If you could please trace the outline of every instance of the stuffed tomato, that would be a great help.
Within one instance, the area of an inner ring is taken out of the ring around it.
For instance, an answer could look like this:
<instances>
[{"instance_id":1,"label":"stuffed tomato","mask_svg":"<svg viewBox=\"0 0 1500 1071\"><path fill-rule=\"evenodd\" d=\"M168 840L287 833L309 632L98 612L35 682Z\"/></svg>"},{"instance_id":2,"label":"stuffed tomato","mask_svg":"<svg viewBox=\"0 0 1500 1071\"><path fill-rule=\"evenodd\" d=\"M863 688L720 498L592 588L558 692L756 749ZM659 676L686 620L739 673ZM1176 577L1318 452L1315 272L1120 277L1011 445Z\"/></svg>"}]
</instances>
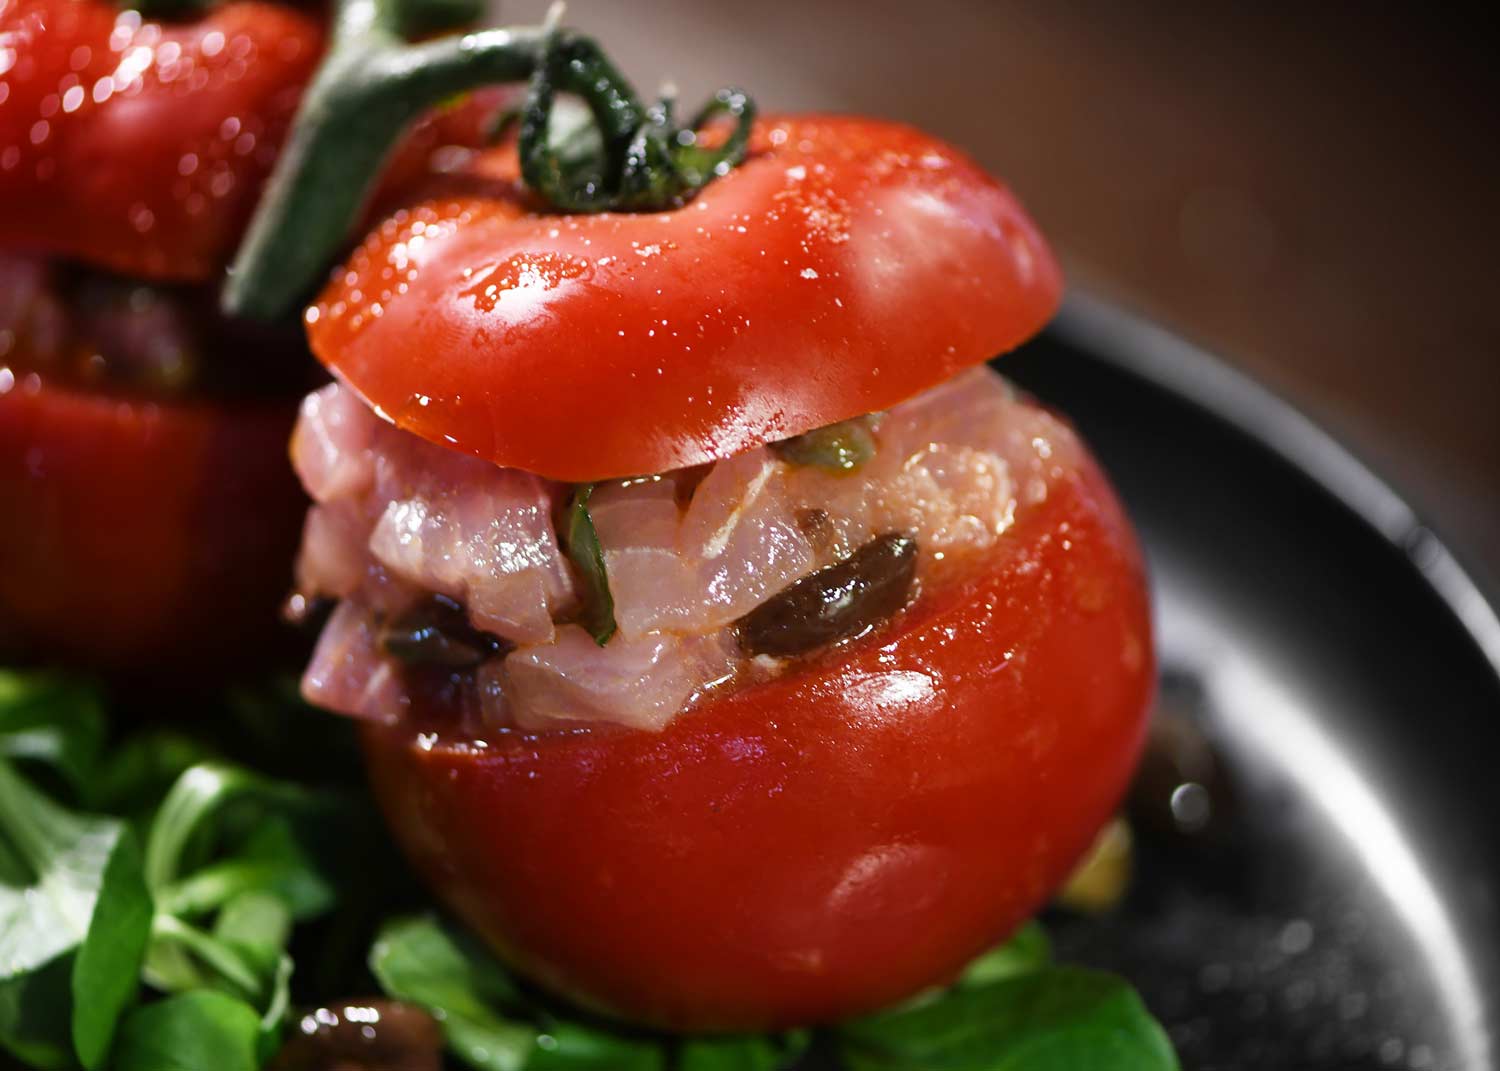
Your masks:
<instances>
[{"instance_id":1,"label":"stuffed tomato","mask_svg":"<svg viewBox=\"0 0 1500 1071\"><path fill-rule=\"evenodd\" d=\"M837 1020L942 982L1043 905L1116 807L1139 751L1154 671L1140 552L1108 485L1071 427L983 364L1034 334L1057 308L1061 279L1045 243L1010 194L954 148L904 126L819 116L757 122L744 161L693 195L648 212L557 212L536 196L514 144L495 148L405 199L358 247L306 315L313 350L339 381L304 401L292 458L313 500L298 565L298 597L338 599L302 684L312 702L360 718L372 782L397 840L440 896L522 973L604 1013L673 1029L755 1029Z\"/></svg>"},{"instance_id":2,"label":"stuffed tomato","mask_svg":"<svg viewBox=\"0 0 1500 1071\"><path fill-rule=\"evenodd\" d=\"M284 445L301 395L313 384L304 340L294 321L262 326L220 314L216 284L238 243L325 46L324 16L301 5L240 0L206 7L163 5L167 18L99 0L10 0L0 4L0 517L0 651L178 678L251 665L278 640L277 607L288 585L305 501L286 462ZM411 178L448 132L428 123L413 139L395 169Z\"/></svg>"}]
</instances>

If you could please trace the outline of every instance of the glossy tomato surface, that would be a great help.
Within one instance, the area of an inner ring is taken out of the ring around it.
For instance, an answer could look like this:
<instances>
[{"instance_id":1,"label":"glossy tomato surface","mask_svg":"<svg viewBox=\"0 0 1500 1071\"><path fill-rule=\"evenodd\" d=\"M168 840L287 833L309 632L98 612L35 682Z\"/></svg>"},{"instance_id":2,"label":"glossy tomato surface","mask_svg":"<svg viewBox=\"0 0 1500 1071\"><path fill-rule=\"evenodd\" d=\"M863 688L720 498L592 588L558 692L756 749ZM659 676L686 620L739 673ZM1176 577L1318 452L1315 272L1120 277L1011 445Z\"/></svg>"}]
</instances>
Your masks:
<instances>
[{"instance_id":1,"label":"glossy tomato surface","mask_svg":"<svg viewBox=\"0 0 1500 1071\"><path fill-rule=\"evenodd\" d=\"M952 977L966 961L1034 913L1064 878L1118 802L1139 752L1154 675L1150 623L1138 549L1104 480L1090 465L1055 487L1047 501L1028 510L994 552L865 640L683 714L660 734L623 730L496 736L480 746L450 742L417 726L363 728L369 771L396 837L442 898L524 973L591 1006L635 1020L677 1029L757 1029L832 1020L880 1007Z\"/></svg>"},{"instance_id":2,"label":"glossy tomato surface","mask_svg":"<svg viewBox=\"0 0 1500 1071\"><path fill-rule=\"evenodd\" d=\"M1060 301L1060 276L1046 245L1011 194L953 147L905 126L852 118L773 118L757 125L749 160L678 209L652 213L562 216L542 211L519 187L514 146L479 154L466 168L419 187L354 254L308 315L310 341L320 359L398 425L439 444L551 478L578 481L656 472L702 462L899 402L1021 342L1041 327Z\"/></svg>"},{"instance_id":3,"label":"glossy tomato surface","mask_svg":"<svg viewBox=\"0 0 1500 1071\"><path fill-rule=\"evenodd\" d=\"M232 253L323 47L322 19L314 10L254 0L228 2L186 22L158 22L104 0L0 0L0 246L50 253L145 278L204 280L216 274Z\"/></svg>"},{"instance_id":4,"label":"glossy tomato surface","mask_svg":"<svg viewBox=\"0 0 1500 1071\"><path fill-rule=\"evenodd\" d=\"M231 0L198 13L185 4L182 19L153 20L104 0L0 0L0 247L58 256L141 278L180 281L212 280L231 259L326 45L322 5ZM383 196L426 175L432 150L446 144L476 144L489 118L514 90L484 90L424 118L410 129L381 177Z\"/></svg>"},{"instance_id":5,"label":"glossy tomato surface","mask_svg":"<svg viewBox=\"0 0 1500 1071\"><path fill-rule=\"evenodd\" d=\"M227 668L249 668L281 638L276 609L287 589L305 501L286 460L285 446L296 411L283 402L209 403L153 403L78 392L0 366L0 571L0 642L55 660L75 660L129 674L193 676Z\"/></svg>"}]
</instances>

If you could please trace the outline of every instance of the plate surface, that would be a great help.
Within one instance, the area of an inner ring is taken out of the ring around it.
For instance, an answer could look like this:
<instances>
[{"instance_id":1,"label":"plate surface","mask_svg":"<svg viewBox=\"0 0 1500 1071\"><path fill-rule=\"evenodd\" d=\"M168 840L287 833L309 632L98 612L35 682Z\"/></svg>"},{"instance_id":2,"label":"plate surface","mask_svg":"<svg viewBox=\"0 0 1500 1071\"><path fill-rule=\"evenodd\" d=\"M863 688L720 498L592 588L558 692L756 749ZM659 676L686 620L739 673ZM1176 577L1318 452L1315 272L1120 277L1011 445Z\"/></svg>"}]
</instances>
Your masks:
<instances>
[{"instance_id":1,"label":"plate surface","mask_svg":"<svg viewBox=\"0 0 1500 1071\"><path fill-rule=\"evenodd\" d=\"M1226 785L1211 834L1143 833L1131 893L1110 918L1051 920L1061 956L1114 968L1132 979L1171 1032L1187 1068L1335 1068L1490 1069L1500 1009L1500 778L1490 741L1500 712L1500 621L1460 567L1395 494L1306 420L1253 384L1165 333L1086 298L1073 301L1050 334L1000 362L1003 372L1074 419L1114 478L1148 548L1157 605L1165 712L1199 727L1219 757Z\"/></svg>"}]
</instances>

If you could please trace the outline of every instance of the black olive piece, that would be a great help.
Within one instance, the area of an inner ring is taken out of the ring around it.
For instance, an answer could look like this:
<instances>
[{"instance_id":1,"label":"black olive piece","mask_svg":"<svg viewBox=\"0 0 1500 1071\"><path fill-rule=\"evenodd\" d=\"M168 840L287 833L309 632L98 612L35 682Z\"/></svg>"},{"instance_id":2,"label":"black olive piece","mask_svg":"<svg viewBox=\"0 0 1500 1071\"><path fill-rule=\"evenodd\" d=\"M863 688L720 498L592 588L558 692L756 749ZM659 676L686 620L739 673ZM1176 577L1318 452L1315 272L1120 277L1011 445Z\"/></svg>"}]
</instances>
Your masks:
<instances>
[{"instance_id":1,"label":"black olive piece","mask_svg":"<svg viewBox=\"0 0 1500 1071\"><path fill-rule=\"evenodd\" d=\"M503 642L498 637L475 628L469 623L463 605L446 596L435 594L424 601L385 622L380 629L378 640L382 652L410 666L450 669L466 669L475 667L502 650Z\"/></svg>"},{"instance_id":2,"label":"black olive piece","mask_svg":"<svg viewBox=\"0 0 1500 1071\"><path fill-rule=\"evenodd\" d=\"M734 626L739 647L749 655L791 656L805 653L866 632L894 615L906 605L915 577L918 552L916 540L899 533L886 533L865 544L846 560L804 577L738 620Z\"/></svg>"},{"instance_id":3,"label":"black olive piece","mask_svg":"<svg viewBox=\"0 0 1500 1071\"><path fill-rule=\"evenodd\" d=\"M352 1000L305 1011L292 1019L283 1048L270 1066L270 1071L441 1071L443 1040L437 1021L420 1008L387 1000Z\"/></svg>"}]
</instances>

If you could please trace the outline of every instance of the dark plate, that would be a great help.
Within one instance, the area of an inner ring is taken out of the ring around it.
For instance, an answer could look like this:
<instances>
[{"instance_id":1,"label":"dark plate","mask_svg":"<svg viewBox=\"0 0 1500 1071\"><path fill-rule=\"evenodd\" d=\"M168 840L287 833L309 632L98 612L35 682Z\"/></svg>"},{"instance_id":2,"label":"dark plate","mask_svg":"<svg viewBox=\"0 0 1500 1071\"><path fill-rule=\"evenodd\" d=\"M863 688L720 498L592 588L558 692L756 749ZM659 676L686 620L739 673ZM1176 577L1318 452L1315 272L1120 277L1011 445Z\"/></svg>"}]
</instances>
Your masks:
<instances>
[{"instance_id":1,"label":"dark plate","mask_svg":"<svg viewBox=\"0 0 1500 1071\"><path fill-rule=\"evenodd\" d=\"M1000 365L1008 375L1073 418L1115 479L1148 549L1158 612L1164 707L1197 722L1222 756L1235 805L1212 836L1144 836L1131 893L1113 917L1053 920L1060 955L1126 973L1169 1028L1187 1068L1492 1068L1492 1037L1500 1019L1500 831L1500 777L1489 745L1500 710L1500 620L1450 554L1390 489L1302 417L1250 382L1162 331L1085 298L1071 303L1053 331Z\"/></svg>"}]
</instances>

